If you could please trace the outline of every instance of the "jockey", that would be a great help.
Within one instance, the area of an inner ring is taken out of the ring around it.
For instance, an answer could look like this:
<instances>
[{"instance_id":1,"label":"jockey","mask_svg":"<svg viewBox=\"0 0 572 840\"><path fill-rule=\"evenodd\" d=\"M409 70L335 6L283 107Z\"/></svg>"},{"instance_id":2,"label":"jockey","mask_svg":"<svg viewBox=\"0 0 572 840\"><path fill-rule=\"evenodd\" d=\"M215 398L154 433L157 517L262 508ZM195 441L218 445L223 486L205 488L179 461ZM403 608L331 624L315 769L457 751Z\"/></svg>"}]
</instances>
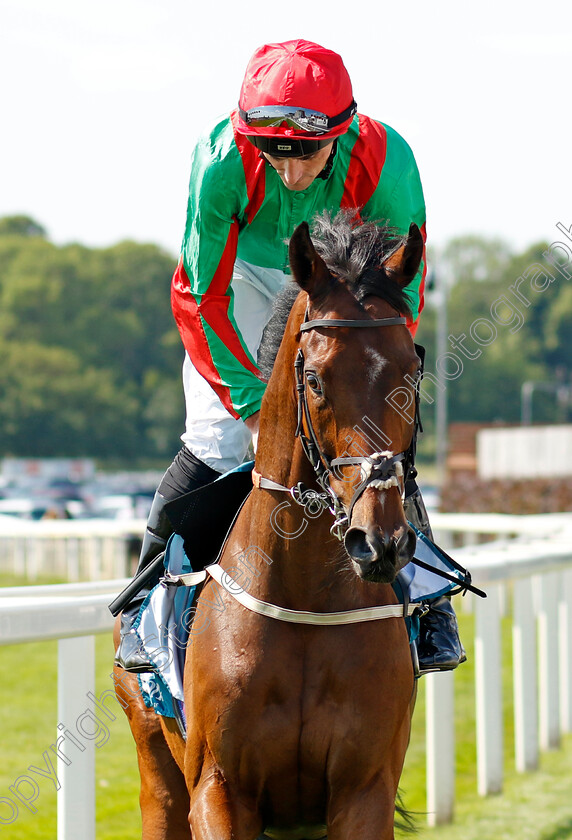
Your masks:
<instances>
[{"instance_id":1,"label":"jockey","mask_svg":"<svg viewBox=\"0 0 572 840\"><path fill-rule=\"evenodd\" d=\"M394 129L357 112L349 76L340 55L309 41L297 40L259 47L249 62L237 106L200 139L193 153L186 224L181 257L172 282L172 307L186 352L183 367L186 419L183 446L162 479L153 502L139 560L138 574L161 555L173 530L164 505L209 482L243 462L252 439L256 445L259 414L265 383L257 367L257 350L275 298L289 274L287 242L297 225L321 212L357 207L365 218L386 221L405 235L414 221L425 237L425 205L417 166L409 146ZM465 658L449 598L440 597L422 619L418 650L421 670L453 669ZM122 637L115 661L127 670L138 672L152 670L131 627L148 588L144 588L122 612ZM431 535L424 504L413 480L406 486L405 513L410 522ZM423 258L418 274L408 289L413 316L408 326L414 336L422 307L426 264Z\"/></svg>"}]
</instances>

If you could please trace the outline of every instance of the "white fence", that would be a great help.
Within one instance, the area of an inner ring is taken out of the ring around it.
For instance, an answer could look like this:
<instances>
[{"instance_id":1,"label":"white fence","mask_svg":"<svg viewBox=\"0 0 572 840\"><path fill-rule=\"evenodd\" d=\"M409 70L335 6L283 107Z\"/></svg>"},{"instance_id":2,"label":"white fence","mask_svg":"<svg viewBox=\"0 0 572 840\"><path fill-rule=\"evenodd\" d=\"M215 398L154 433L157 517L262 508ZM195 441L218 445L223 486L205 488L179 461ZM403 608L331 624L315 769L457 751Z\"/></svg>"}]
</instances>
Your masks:
<instances>
[{"instance_id":1,"label":"white fence","mask_svg":"<svg viewBox=\"0 0 572 840\"><path fill-rule=\"evenodd\" d=\"M572 732L572 514L528 516L442 514L431 516L437 540L444 546L453 532L465 535L470 542L476 542L480 534L505 534L505 539L478 545L468 545L454 552L457 560L472 571L474 582L487 591L487 600L474 597L469 601L475 612L475 685L478 791L482 796L502 791L504 766L501 664L501 617L512 608L513 678L515 745L515 767L520 772L538 769L540 751L558 748L562 734ZM426 676L427 708L427 805L429 824L435 825L452 821L454 806L454 774L453 673Z\"/></svg>"},{"instance_id":2,"label":"white fence","mask_svg":"<svg viewBox=\"0 0 572 840\"><path fill-rule=\"evenodd\" d=\"M51 520L33 521L4 516L0 516L0 572L22 575L32 582L42 577L61 578L68 581L91 580L109 580L130 574L130 545L139 545L146 526L146 520L101 519Z\"/></svg>"},{"instance_id":3,"label":"white fence","mask_svg":"<svg viewBox=\"0 0 572 840\"><path fill-rule=\"evenodd\" d=\"M456 531L465 541L477 543L483 533L513 537L455 550L455 557L472 571L474 581L488 592L487 600L466 596L475 612L475 684L478 792L484 795L501 791L503 780L501 673L501 616L512 600L516 768L521 772L536 769L540 750L558 747L562 733L572 732L572 514L529 517L434 514L432 520L438 541L445 546ZM106 606L127 580L13 588L0 590L0 645L58 638L58 721L77 719L88 696L98 703L94 693L94 634L111 631L112 620ZM425 676L426 702L427 806L429 824L448 823L453 817L455 796L454 719L454 672ZM95 782L93 743L71 766L58 755L58 840L95 839Z\"/></svg>"}]
</instances>

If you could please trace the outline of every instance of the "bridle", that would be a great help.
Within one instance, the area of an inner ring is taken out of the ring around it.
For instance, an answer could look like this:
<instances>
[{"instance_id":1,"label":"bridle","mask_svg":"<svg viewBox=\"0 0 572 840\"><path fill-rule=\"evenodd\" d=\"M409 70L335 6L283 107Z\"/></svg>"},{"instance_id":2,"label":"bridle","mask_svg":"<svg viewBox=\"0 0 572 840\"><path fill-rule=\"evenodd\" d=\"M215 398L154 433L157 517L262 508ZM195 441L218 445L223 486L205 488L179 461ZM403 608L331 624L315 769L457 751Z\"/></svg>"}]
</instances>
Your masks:
<instances>
[{"instance_id":1,"label":"bridle","mask_svg":"<svg viewBox=\"0 0 572 840\"><path fill-rule=\"evenodd\" d=\"M419 427L419 379L415 385L415 415L412 441L408 449L395 455L389 452L379 452L363 457L328 458L320 446L311 421L306 394L303 351L299 347L294 364L298 404L296 436L300 438L304 453L314 468L316 479L323 492L307 488L300 482L295 487L289 488L263 476L254 469L253 482L255 487L271 490L286 491L312 518L327 509L336 517L330 532L342 542L351 518L351 512L357 500L368 486L384 489L394 486L400 487L404 496L404 484L407 477L415 478L414 460L416 435ZM423 604L411 603L406 596L403 603L384 605L330 613L291 610L255 598L239 585L221 565L213 563L201 571L171 576L168 572L163 582L195 587L209 575L243 606L257 614L292 623L326 626L343 625L392 617L401 617L424 613L428 609ZM329 482L335 467L359 465L362 472L362 481L355 491L347 511ZM329 319L307 320L307 315L300 327L301 332L318 328L350 327L354 328L379 327L407 324L404 317L362 320ZM448 573L434 569L414 558L415 563L428 568L445 578L459 582ZM464 588L483 594L466 582ZM448 558L461 572L468 573Z\"/></svg>"},{"instance_id":2,"label":"bridle","mask_svg":"<svg viewBox=\"0 0 572 840\"><path fill-rule=\"evenodd\" d=\"M419 421L419 393L416 387L414 425L412 441L408 449L396 454L389 452L376 452L364 457L344 457L330 459L320 446L313 426L307 401L303 351L299 347L294 364L297 396L297 416L296 437L300 438L302 448L316 475L317 482L322 492L306 488L301 481L294 487L288 488L254 473L255 486L273 490L284 490L290 493L295 502L305 507L310 516L316 515L327 508L334 517L331 533L341 541L349 525L354 505L368 486L378 489L388 489L393 486L400 487L403 496L405 479L415 476L414 464L415 442ZM378 319L357 320L351 319L320 319L308 320L308 310L299 329L303 332L319 328L337 328L341 327L360 328L385 327L406 324L406 318L401 316ZM348 509L344 505L332 487L330 479L336 476L335 469L348 466L360 466L362 481L355 490Z\"/></svg>"}]
</instances>

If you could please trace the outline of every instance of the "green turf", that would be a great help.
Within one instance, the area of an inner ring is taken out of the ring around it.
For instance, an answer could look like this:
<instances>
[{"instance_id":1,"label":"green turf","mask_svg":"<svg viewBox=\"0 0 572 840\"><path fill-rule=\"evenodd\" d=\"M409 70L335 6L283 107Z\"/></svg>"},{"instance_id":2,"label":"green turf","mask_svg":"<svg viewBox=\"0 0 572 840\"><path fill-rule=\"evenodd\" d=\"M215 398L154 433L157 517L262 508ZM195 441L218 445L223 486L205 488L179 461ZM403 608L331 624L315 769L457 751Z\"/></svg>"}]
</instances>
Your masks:
<instances>
[{"instance_id":1,"label":"green turf","mask_svg":"<svg viewBox=\"0 0 572 840\"><path fill-rule=\"evenodd\" d=\"M423 813L426 807L425 796L424 684L421 680L411 742L402 779L405 806L417 813L418 839L423 840L563 840L572 837L572 737L564 738L562 750L543 754L539 772L523 775L517 774L514 767L513 748L510 625L505 621L503 651L505 719L505 783L502 795L484 798L477 796L472 633L472 617L460 615L461 629L469 659L455 674L456 770L456 816L454 825L428 829ZM56 642L0 647L0 671L3 676L0 692L1 757L0 766L0 840L53 840L56 836L56 796L53 782L42 777L39 782L40 793L36 801L37 813L31 813L21 804L18 817L8 826L9 810L3 798L14 799L9 787L33 765L42 766L42 753L55 741L57 716ZM109 721L109 740L96 752L97 772L96 808L97 806L97 840L125 840L139 837L138 777L134 747L125 717L119 708L116 721ZM96 643L96 696L111 687L112 642L110 636L99 636Z\"/></svg>"}]
</instances>

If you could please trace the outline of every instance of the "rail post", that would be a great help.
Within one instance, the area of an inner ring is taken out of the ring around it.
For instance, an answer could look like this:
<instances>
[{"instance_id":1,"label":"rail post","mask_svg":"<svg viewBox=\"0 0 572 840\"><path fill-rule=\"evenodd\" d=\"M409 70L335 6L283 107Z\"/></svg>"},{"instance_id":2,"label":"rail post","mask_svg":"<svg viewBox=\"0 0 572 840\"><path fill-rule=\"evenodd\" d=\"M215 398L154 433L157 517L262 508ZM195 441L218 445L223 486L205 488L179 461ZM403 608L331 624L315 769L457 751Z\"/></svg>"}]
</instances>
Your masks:
<instances>
[{"instance_id":1,"label":"rail post","mask_svg":"<svg viewBox=\"0 0 572 840\"><path fill-rule=\"evenodd\" d=\"M57 773L61 786L57 793L57 840L95 840L95 741L88 736L99 730L89 724L88 692L94 693L95 681L95 640L93 636L72 637L58 640L58 684Z\"/></svg>"}]
</instances>

